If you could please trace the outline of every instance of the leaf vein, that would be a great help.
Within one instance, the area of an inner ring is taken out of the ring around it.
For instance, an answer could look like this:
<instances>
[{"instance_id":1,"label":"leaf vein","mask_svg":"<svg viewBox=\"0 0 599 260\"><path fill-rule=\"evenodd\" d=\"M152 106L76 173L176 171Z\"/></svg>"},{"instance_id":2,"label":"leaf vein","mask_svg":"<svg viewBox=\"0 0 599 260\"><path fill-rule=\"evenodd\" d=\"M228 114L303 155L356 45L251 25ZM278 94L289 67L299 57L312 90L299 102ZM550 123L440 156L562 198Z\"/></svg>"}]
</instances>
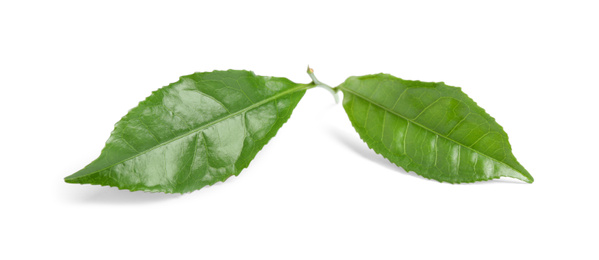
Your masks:
<instances>
[{"instance_id":1,"label":"leaf vein","mask_svg":"<svg viewBox=\"0 0 599 260\"><path fill-rule=\"evenodd\" d=\"M445 139L467 148L475 152L502 164L519 173L519 171L515 169L511 166L503 162L480 151L474 149L459 142L441 134L425 126L420 124L417 122L413 122L405 116L402 115L381 105L377 104L373 101L354 91L345 87L341 86L342 90L347 92L366 101L375 105L384 110L386 110L395 115L405 120L409 123L411 122L424 129L444 138ZM405 145L404 148L405 150Z\"/></svg>"},{"instance_id":2,"label":"leaf vein","mask_svg":"<svg viewBox=\"0 0 599 260\"><path fill-rule=\"evenodd\" d=\"M201 125L189 131L174 138L159 144L143 151L138 151L134 148L137 154L129 157L116 163L94 172L98 172L122 163L136 157L138 157L146 153L188 136L206 129L211 126L219 123L227 119L232 118L238 115L257 107L269 102L282 96L293 93L299 91L305 90L314 86L310 85L300 85L300 86L289 89L267 98L251 105L245 108L203 125ZM123 140L130 146L124 138L120 138Z\"/></svg>"}]
</instances>

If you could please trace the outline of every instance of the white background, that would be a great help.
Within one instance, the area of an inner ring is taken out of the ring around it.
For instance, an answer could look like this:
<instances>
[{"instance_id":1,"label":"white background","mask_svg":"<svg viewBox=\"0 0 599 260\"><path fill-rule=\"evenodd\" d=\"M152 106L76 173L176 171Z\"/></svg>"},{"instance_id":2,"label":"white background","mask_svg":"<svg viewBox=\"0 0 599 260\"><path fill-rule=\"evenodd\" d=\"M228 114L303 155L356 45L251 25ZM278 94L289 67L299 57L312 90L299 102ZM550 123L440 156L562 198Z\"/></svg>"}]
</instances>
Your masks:
<instances>
[{"instance_id":1,"label":"white background","mask_svg":"<svg viewBox=\"0 0 599 260\"><path fill-rule=\"evenodd\" d=\"M598 259L599 232L597 206L599 195L597 105L599 61L599 9L594 1L423 1L407 4L396 1L218 1L171 2L167 4L119 1L3 1L0 5L0 139L1 180L0 259L489 259ZM178 76L217 69L248 69L262 75L287 77L296 82L309 83L306 65L314 67L320 80L336 87L349 76L383 72L411 80L440 81L459 86L501 123L509 135L514 154L536 179L533 185L510 179L463 185L439 183L402 170L367 148L354 131L340 104L335 105L330 94L320 88L308 91L290 119L240 176L183 196L124 191L106 187L66 184L62 180L97 157L115 122L157 88L178 80Z\"/></svg>"}]
</instances>

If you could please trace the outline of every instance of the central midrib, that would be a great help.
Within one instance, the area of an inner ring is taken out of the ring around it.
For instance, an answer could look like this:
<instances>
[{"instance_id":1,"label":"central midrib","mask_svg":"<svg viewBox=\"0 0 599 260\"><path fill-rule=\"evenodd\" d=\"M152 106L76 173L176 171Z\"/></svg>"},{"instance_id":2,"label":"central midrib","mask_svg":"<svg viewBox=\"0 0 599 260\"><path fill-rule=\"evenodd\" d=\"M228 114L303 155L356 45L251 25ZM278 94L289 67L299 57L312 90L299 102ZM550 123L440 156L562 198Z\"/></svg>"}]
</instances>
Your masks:
<instances>
[{"instance_id":1,"label":"central midrib","mask_svg":"<svg viewBox=\"0 0 599 260\"><path fill-rule=\"evenodd\" d=\"M470 147L437 132L419 123L407 118L407 117L402 115L383 106L378 104L372 100L354 91L344 87L340 85L340 89L360 98L386 111L404 119L405 120L418 126L437 135L442 137L447 140L451 141L474 152L482 155L495 161L500 163L525 176L525 175L511 166L501 161L482 152L475 150Z\"/></svg>"},{"instance_id":2,"label":"central midrib","mask_svg":"<svg viewBox=\"0 0 599 260\"><path fill-rule=\"evenodd\" d=\"M206 124L202 125L187 132L183 134L152 147L127 158L116 163L110 165L99 170L94 171L77 176L71 178L76 178L90 174L103 171L112 167L120 164L133 158L141 156L151 151L188 136L194 134L218 123L241 114L269 102L274 100L282 96L295 92L308 89L314 86L308 84L298 84L298 86L282 92L265 99L264 99L245 108L218 119ZM71 179L67 177L66 179Z\"/></svg>"}]
</instances>

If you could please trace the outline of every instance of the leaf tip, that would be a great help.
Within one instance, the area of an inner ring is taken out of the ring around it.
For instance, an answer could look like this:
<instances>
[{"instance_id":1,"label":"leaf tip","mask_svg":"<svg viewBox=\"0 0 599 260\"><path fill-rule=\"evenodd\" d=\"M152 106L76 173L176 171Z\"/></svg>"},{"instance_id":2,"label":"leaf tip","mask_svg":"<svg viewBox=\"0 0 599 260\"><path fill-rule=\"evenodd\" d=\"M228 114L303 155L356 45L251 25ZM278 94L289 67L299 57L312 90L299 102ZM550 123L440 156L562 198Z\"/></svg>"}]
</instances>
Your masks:
<instances>
[{"instance_id":1,"label":"leaf tip","mask_svg":"<svg viewBox=\"0 0 599 260\"><path fill-rule=\"evenodd\" d=\"M534 181L534 179L531 174L526 171L518 171L519 175L520 176L509 176L523 181L527 183L533 183Z\"/></svg>"},{"instance_id":2,"label":"leaf tip","mask_svg":"<svg viewBox=\"0 0 599 260\"><path fill-rule=\"evenodd\" d=\"M534 182L534 178L529 174L526 176L527 180L525 180L525 182L533 184L532 183Z\"/></svg>"},{"instance_id":3,"label":"leaf tip","mask_svg":"<svg viewBox=\"0 0 599 260\"><path fill-rule=\"evenodd\" d=\"M65 177L64 178L63 180L67 183L79 183L76 180L76 178L72 177L74 175L70 175Z\"/></svg>"}]
</instances>

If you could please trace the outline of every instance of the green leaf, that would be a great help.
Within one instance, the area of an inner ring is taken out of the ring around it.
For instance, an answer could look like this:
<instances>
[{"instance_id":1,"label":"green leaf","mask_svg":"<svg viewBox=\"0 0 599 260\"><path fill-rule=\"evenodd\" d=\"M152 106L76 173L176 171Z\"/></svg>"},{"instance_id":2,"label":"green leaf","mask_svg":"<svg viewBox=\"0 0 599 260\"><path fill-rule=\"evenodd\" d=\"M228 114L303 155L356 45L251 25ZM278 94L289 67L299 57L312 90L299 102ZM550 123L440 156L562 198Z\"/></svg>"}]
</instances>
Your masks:
<instances>
[{"instance_id":1,"label":"green leaf","mask_svg":"<svg viewBox=\"0 0 599 260\"><path fill-rule=\"evenodd\" d=\"M155 192L176 193L190 192L226 179L241 172L287 120L307 89L314 85L296 84L285 78L257 76L252 72L228 70L194 74L181 77L179 81L171 84L156 91L134 108L117 123L100 156L94 161L81 170L65 178L68 183L92 184L112 186L133 191L139 190Z\"/></svg>"},{"instance_id":2,"label":"green leaf","mask_svg":"<svg viewBox=\"0 0 599 260\"><path fill-rule=\"evenodd\" d=\"M407 171L412 171L426 178L434 179L441 182L458 183L488 180L506 176L532 183L533 178L512 154L507 135L499 124L459 88L448 86L443 83L434 83L403 80L387 74L378 74L358 77L350 77L337 88L344 92L343 106L352 124L363 140L375 151Z\"/></svg>"}]
</instances>

